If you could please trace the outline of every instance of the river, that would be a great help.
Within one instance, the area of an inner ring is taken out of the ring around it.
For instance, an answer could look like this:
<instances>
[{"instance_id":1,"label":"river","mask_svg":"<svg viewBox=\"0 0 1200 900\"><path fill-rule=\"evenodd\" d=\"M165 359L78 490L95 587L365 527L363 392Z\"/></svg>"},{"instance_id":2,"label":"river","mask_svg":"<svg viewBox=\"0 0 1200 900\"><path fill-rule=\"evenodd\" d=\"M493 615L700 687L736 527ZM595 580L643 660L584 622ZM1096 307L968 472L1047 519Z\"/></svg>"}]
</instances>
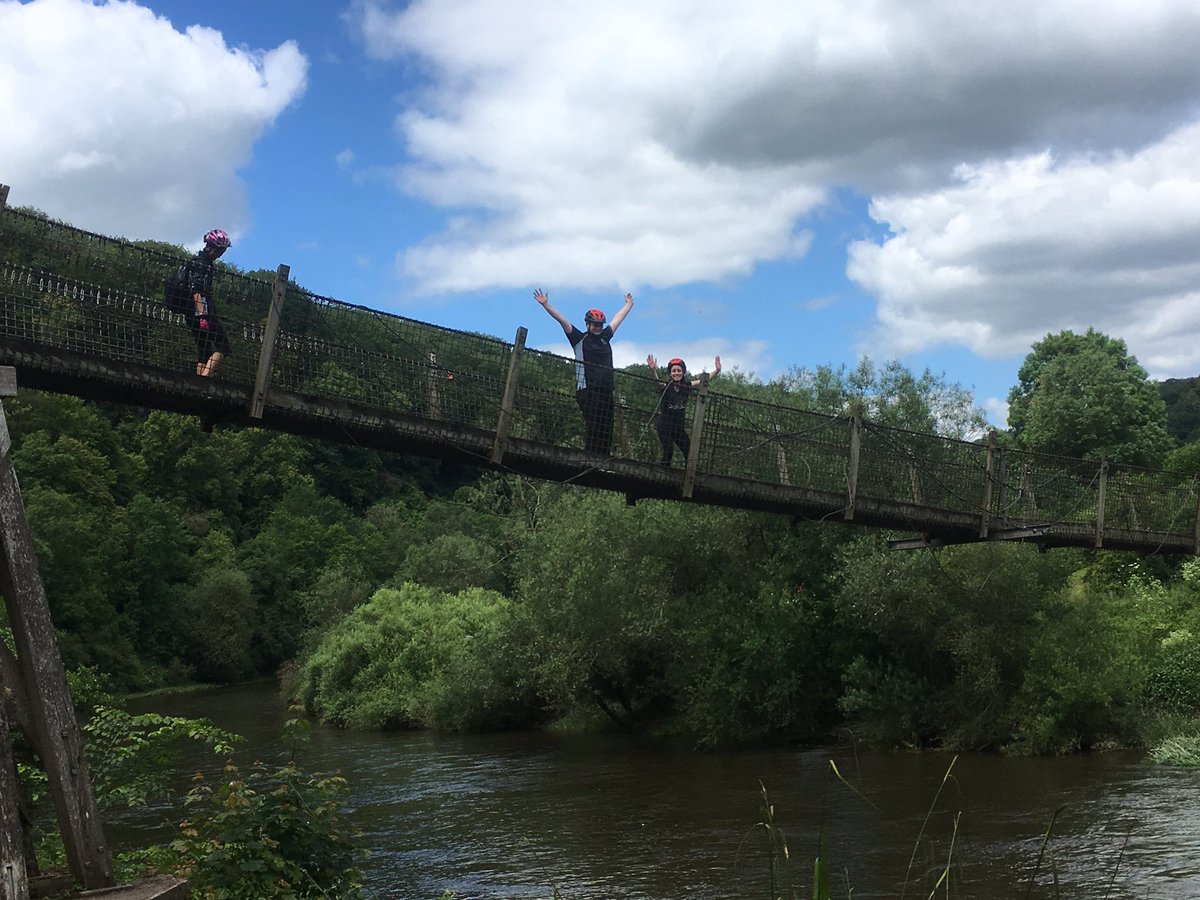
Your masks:
<instances>
[{"instance_id":1,"label":"river","mask_svg":"<svg viewBox=\"0 0 1200 900\"><path fill-rule=\"evenodd\" d=\"M1200 899L1200 772L1152 765L1139 754L1119 752L1053 759L1015 759L986 754L963 755L951 766L953 756L935 753L875 753L849 747L760 749L707 753L619 736L562 736L536 733L464 735L417 732L367 733L315 727L303 763L314 770L339 770L351 784L350 815L371 855L365 867L371 897L434 900L447 888L461 898L552 898L557 890L563 900L611 898L770 898L765 836L758 823L760 783L765 786L790 849L799 897L810 897L812 862L822 828L827 837L834 898L928 897L937 873L950 861L950 879L938 898ZM206 718L249 739L239 756L246 762L278 752L285 708L271 683L140 700L132 709ZM163 837L162 823L176 814L162 809L110 817L110 838L116 848ZM1043 864L1027 894L1045 830L1061 805ZM861 797L834 776L830 760ZM189 767L214 764L197 757L186 760ZM940 798L923 826L944 779Z\"/></svg>"}]
</instances>

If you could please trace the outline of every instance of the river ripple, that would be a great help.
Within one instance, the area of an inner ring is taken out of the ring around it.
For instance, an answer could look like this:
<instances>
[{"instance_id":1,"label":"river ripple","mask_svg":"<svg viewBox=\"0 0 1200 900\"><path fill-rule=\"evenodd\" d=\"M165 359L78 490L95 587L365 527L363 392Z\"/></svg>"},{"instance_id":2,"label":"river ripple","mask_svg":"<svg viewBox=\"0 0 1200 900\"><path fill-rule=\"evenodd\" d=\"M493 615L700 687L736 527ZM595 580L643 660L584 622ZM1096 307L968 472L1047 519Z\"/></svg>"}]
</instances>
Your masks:
<instances>
[{"instance_id":1,"label":"river ripple","mask_svg":"<svg viewBox=\"0 0 1200 900\"><path fill-rule=\"evenodd\" d=\"M765 784L790 847L801 896L811 896L810 874L821 828L828 834L834 898L926 897L949 857L951 898L1025 898L1047 826L1056 808L1063 807L1030 897L1175 899L1200 897L1200 773L1151 765L1138 754L1120 753L1032 760L973 754L960 756L927 823L922 825L953 758L948 755L774 748L708 754L615 736L578 738L539 734L451 735L424 732L366 733L316 727L306 761L310 768L341 771L351 783L351 818L369 848L368 885L373 897L432 899L448 888L462 898L550 898L557 889L565 900L769 897L764 831L753 828L759 817L759 784ZM278 732L286 713L271 685L262 684L138 702L136 710L206 717L249 738L243 758L264 757L279 750ZM114 818L109 829L117 846L163 836L158 824L175 813L162 809ZM858 797L831 773L830 759L864 797Z\"/></svg>"}]
</instances>

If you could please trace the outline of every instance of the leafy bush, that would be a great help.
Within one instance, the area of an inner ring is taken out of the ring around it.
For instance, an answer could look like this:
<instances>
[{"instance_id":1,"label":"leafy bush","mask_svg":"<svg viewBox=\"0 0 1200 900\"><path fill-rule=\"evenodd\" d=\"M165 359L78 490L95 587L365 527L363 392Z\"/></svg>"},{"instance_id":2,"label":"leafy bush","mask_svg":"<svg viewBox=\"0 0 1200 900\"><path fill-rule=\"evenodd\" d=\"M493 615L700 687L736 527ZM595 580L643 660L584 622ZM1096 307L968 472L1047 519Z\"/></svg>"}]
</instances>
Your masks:
<instances>
[{"instance_id":1,"label":"leafy bush","mask_svg":"<svg viewBox=\"0 0 1200 900\"><path fill-rule=\"evenodd\" d=\"M297 694L306 707L331 722L360 728L431 727L461 730L512 727L528 723L539 714L523 682L516 650L519 643L509 638L513 621L511 601L497 593L475 588L454 595L411 583L396 589L382 589L334 626L303 664L297 678Z\"/></svg>"},{"instance_id":2,"label":"leafy bush","mask_svg":"<svg viewBox=\"0 0 1200 900\"><path fill-rule=\"evenodd\" d=\"M283 764L271 765L258 761L244 772L231 761L225 766L223 783L213 786L201 778L185 799L193 815L181 824L181 837L172 843L177 871L189 879L193 896L207 900L262 900L266 898L354 898L362 896L360 864L363 856L342 818L341 807L348 787L340 776L309 772L300 767L293 754ZM302 720L290 720L286 726L293 735L308 727Z\"/></svg>"}]
</instances>

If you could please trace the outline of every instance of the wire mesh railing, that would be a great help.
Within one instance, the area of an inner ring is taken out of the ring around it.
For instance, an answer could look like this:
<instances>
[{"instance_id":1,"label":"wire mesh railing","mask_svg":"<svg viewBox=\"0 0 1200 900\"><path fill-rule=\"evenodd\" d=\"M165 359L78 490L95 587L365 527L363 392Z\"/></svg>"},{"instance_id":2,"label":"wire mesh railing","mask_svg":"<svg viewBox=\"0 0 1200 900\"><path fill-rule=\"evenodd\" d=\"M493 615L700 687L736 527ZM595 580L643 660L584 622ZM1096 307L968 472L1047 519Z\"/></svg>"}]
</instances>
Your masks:
<instances>
[{"instance_id":1,"label":"wire mesh railing","mask_svg":"<svg viewBox=\"0 0 1200 900\"><path fill-rule=\"evenodd\" d=\"M760 496L765 485L793 498L797 491L828 499L831 511L869 501L915 529L979 519L982 531L1038 525L1145 533L1148 540L1195 538L1198 488L1193 479L1170 473L1034 454L864 422L858 416L835 416L723 394L708 387L691 393L704 401L697 430L697 398L667 414L662 385L638 372L590 369L574 359L522 348L490 336L448 329L326 297L287 282L271 360L269 387L316 401L310 415L338 418L338 403L385 413L437 431L439 442L469 432L477 449L502 431L530 458L550 458L563 449L591 451L596 469L616 458L685 469L689 478L720 475L726 490ZM185 320L162 301L165 279L190 256L177 246L104 237L25 211L0 206L0 340L185 374L193 372L196 350ZM233 350L218 370L221 381L248 388L254 385L276 284L273 272L246 273L219 261L213 266L216 312L229 334ZM516 354L520 356L516 382L508 380Z\"/></svg>"}]
</instances>

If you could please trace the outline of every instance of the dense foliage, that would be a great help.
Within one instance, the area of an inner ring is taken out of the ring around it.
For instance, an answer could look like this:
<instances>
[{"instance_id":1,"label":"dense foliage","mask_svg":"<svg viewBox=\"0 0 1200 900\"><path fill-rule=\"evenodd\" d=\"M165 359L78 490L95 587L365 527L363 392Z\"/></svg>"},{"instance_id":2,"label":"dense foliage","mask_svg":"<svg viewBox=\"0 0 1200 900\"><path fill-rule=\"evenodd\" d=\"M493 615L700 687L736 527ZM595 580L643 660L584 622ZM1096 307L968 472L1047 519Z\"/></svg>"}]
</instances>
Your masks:
<instances>
[{"instance_id":1,"label":"dense foliage","mask_svg":"<svg viewBox=\"0 0 1200 900\"><path fill-rule=\"evenodd\" d=\"M1200 673L1195 583L1176 561L993 544L911 553L890 552L879 533L764 514L644 500L632 507L614 495L319 443L265 431L229 429L206 435L187 417L103 407L51 395L26 393L6 404L20 475L66 664L93 665L127 689L188 680L228 681L287 668L289 687L313 713L332 723L375 728L607 727L683 735L702 745L784 736L820 738L840 728L883 743L1050 752L1163 738L1199 711L1189 687ZM1104 364L1142 424L1127 428L1111 403L1072 407L1074 433L1093 441L1074 449L1144 458L1165 448L1159 401L1119 340L1063 333L1036 346L1014 393L1014 440L1056 450L1043 410L1060 408L1079 392L1081 368ZM865 362L853 370L794 370L767 385L733 373L722 389L834 413L859 404L878 422L969 437L981 435L983 420L966 392L938 377ZM1192 474L1200 457L1186 446L1172 452L1172 467Z\"/></svg>"}]
</instances>

